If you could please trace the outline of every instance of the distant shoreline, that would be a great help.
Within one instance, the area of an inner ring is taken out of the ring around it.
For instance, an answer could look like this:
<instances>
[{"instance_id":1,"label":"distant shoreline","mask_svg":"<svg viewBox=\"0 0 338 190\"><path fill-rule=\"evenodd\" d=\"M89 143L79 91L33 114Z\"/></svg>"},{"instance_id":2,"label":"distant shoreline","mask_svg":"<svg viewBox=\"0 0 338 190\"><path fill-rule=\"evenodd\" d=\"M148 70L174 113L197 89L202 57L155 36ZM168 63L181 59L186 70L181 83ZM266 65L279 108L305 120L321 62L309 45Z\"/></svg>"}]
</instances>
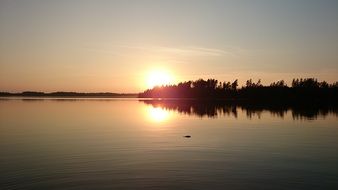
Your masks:
<instances>
[{"instance_id":1,"label":"distant shoreline","mask_svg":"<svg viewBox=\"0 0 338 190\"><path fill-rule=\"evenodd\" d=\"M71 92L53 92L49 93L41 92L28 91L24 92L18 93L0 92L0 97L7 98L5 97L11 98L15 97L22 98L20 97L29 98L137 98L139 94L133 93L112 93L108 92L100 93L91 93Z\"/></svg>"}]
</instances>

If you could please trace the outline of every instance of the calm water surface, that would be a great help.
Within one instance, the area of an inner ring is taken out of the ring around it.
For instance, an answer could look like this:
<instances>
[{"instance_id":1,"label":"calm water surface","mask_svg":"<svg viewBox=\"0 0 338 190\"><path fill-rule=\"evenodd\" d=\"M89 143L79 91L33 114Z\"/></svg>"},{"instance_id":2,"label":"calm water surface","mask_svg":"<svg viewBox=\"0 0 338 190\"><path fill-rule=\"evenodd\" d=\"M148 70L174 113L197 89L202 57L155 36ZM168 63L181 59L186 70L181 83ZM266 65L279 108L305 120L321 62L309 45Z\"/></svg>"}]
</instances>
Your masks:
<instances>
[{"instance_id":1,"label":"calm water surface","mask_svg":"<svg viewBox=\"0 0 338 190\"><path fill-rule=\"evenodd\" d=\"M266 109L250 110L239 107L210 108L201 106L161 104L133 99L99 99L93 100L79 99L57 100L53 99L35 100L0 100L0 189L338 189L338 118L336 113L321 111L309 114L288 109L278 111ZM191 135L191 138L184 138L185 135Z\"/></svg>"}]
</instances>

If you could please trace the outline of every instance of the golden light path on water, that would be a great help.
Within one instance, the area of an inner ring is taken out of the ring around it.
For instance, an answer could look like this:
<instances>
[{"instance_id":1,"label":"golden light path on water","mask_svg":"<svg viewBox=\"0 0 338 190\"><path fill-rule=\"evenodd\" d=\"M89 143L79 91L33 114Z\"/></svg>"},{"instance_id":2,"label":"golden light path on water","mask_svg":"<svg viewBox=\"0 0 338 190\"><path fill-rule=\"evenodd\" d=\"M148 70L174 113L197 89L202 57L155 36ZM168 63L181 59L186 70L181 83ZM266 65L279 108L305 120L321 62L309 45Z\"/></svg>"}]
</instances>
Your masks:
<instances>
[{"instance_id":1,"label":"golden light path on water","mask_svg":"<svg viewBox=\"0 0 338 190\"><path fill-rule=\"evenodd\" d=\"M150 106L149 108L148 106L147 112L149 119L154 122L163 122L169 120L170 116L170 112L167 111L160 107L154 107Z\"/></svg>"}]
</instances>

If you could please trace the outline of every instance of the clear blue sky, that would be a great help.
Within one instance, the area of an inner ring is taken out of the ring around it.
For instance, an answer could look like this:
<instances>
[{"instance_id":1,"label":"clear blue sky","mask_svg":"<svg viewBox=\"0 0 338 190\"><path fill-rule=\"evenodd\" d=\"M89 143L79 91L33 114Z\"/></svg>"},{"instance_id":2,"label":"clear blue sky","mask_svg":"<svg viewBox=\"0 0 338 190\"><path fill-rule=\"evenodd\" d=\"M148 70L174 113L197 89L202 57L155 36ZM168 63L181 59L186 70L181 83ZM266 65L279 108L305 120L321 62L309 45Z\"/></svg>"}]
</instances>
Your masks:
<instances>
[{"instance_id":1,"label":"clear blue sky","mask_svg":"<svg viewBox=\"0 0 338 190\"><path fill-rule=\"evenodd\" d=\"M53 91L60 90L138 92L145 88L145 81L149 72L158 69L167 71L173 75L176 81L211 77L221 80L232 80L238 78L243 84L248 78L261 79L265 85L275 80L284 79L289 82L295 77L314 77L331 82L338 80L338 0L250 0L218 1L214 0L196 1L173 0L163 1L158 0L150 1L137 0L133 1L73 0L0 0L0 91L15 91L30 90Z\"/></svg>"}]
</instances>

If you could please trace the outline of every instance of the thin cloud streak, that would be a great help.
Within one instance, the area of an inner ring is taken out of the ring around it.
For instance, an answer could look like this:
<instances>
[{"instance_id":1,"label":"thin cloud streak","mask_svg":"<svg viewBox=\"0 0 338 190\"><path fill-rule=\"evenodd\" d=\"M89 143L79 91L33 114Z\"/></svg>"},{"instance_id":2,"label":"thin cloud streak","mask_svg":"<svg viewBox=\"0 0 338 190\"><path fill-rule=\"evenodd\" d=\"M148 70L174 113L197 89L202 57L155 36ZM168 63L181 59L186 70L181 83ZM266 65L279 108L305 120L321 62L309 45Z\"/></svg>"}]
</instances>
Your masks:
<instances>
[{"instance_id":1,"label":"thin cloud streak","mask_svg":"<svg viewBox=\"0 0 338 190\"><path fill-rule=\"evenodd\" d=\"M145 51L152 53L156 52L159 53L163 53L179 55L186 56L219 56L230 55L234 55L234 53L235 49L227 51L222 49L211 48L199 47L177 47L157 46L115 46L121 48L138 50Z\"/></svg>"},{"instance_id":2,"label":"thin cloud streak","mask_svg":"<svg viewBox=\"0 0 338 190\"><path fill-rule=\"evenodd\" d=\"M85 47L86 50L96 52L100 52L104 54L110 54L113 56L128 57L132 56L132 54L140 52L144 53L161 55L165 56L188 57L220 57L224 56L228 57L232 57L251 56L255 52L260 50L249 49L245 49L237 47L214 48L195 46L178 47L170 46L156 46L152 45L148 46L126 45L112 45L107 44L97 47Z\"/></svg>"}]
</instances>

